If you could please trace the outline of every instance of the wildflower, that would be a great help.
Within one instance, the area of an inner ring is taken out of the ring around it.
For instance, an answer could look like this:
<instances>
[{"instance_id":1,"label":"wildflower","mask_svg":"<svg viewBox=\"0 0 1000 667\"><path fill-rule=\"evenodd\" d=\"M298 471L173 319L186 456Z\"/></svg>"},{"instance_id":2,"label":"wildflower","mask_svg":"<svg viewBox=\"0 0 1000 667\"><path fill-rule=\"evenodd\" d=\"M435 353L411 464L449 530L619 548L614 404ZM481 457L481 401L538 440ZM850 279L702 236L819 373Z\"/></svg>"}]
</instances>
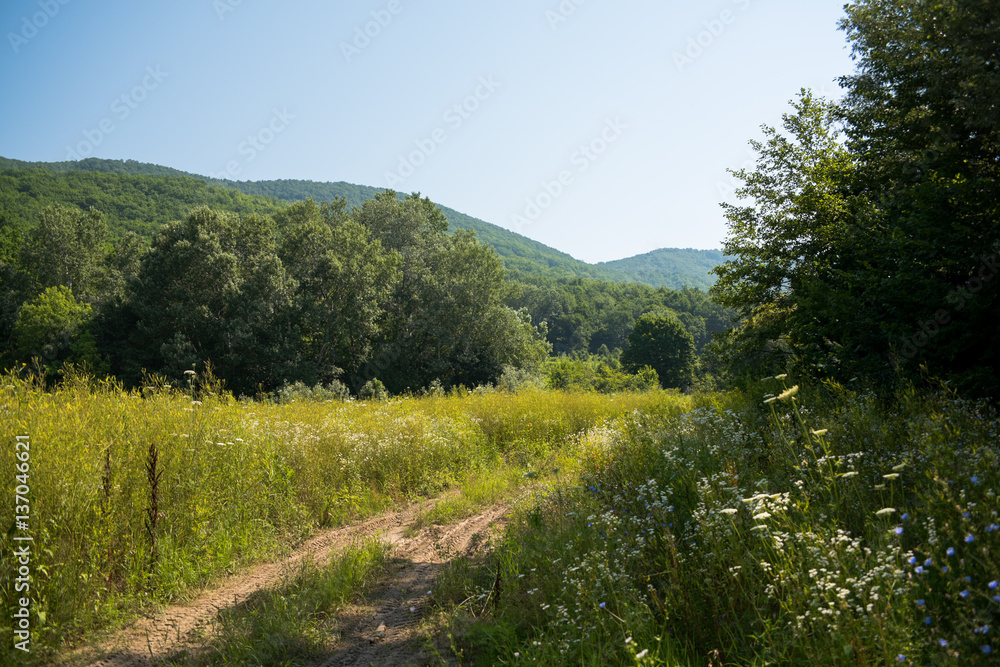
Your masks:
<instances>
[{"instance_id":1,"label":"wildflower","mask_svg":"<svg viewBox=\"0 0 1000 667\"><path fill-rule=\"evenodd\" d=\"M847 479L858 475L859 473L856 471L851 471L840 474L840 477Z\"/></svg>"},{"instance_id":2,"label":"wildflower","mask_svg":"<svg viewBox=\"0 0 1000 667\"><path fill-rule=\"evenodd\" d=\"M605 602L601 602L599 605L600 608L605 608L606 604Z\"/></svg>"},{"instance_id":3,"label":"wildflower","mask_svg":"<svg viewBox=\"0 0 1000 667\"><path fill-rule=\"evenodd\" d=\"M974 536L971 534L970 534L966 536L965 541L966 543L970 543L974 541Z\"/></svg>"},{"instance_id":4,"label":"wildflower","mask_svg":"<svg viewBox=\"0 0 1000 667\"><path fill-rule=\"evenodd\" d=\"M794 386L785 390L777 397L777 401L778 400L784 401L793 397L797 394L799 390L799 385Z\"/></svg>"},{"instance_id":5,"label":"wildflower","mask_svg":"<svg viewBox=\"0 0 1000 667\"><path fill-rule=\"evenodd\" d=\"M965 598L969 597L970 593L968 590L964 590L959 593L960 597L964 599Z\"/></svg>"},{"instance_id":6,"label":"wildflower","mask_svg":"<svg viewBox=\"0 0 1000 667\"><path fill-rule=\"evenodd\" d=\"M776 399L777 401L777 397L772 397L765 399L762 403L767 404L773 403Z\"/></svg>"},{"instance_id":7,"label":"wildflower","mask_svg":"<svg viewBox=\"0 0 1000 667\"><path fill-rule=\"evenodd\" d=\"M898 526L894 528L893 532L897 535L902 535L904 531L903 527L899 526Z\"/></svg>"},{"instance_id":8,"label":"wildflower","mask_svg":"<svg viewBox=\"0 0 1000 667\"><path fill-rule=\"evenodd\" d=\"M905 655L902 654L898 654L896 657L897 662L903 662L906 660Z\"/></svg>"},{"instance_id":9,"label":"wildflower","mask_svg":"<svg viewBox=\"0 0 1000 667\"><path fill-rule=\"evenodd\" d=\"M907 560L908 565L909 564L912 565L916 563L916 557L912 556Z\"/></svg>"},{"instance_id":10,"label":"wildflower","mask_svg":"<svg viewBox=\"0 0 1000 667\"><path fill-rule=\"evenodd\" d=\"M190 403L193 406L198 406L202 405L202 402L200 401L195 400Z\"/></svg>"},{"instance_id":11,"label":"wildflower","mask_svg":"<svg viewBox=\"0 0 1000 667\"><path fill-rule=\"evenodd\" d=\"M893 467L891 471L897 472L901 472L906 467L906 463L904 462Z\"/></svg>"},{"instance_id":12,"label":"wildflower","mask_svg":"<svg viewBox=\"0 0 1000 667\"><path fill-rule=\"evenodd\" d=\"M953 547L949 547L946 551L946 555L948 556L952 556L955 554L955 550Z\"/></svg>"},{"instance_id":13,"label":"wildflower","mask_svg":"<svg viewBox=\"0 0 1000 667\"><path fill-rule=\"evenodd\" d=\"M945 647L948 645L948 641L942 638L943 639L939 639L938 642L941 647Z\"/></svg>"},{"instance_id":14,"label":"wildflower","mask_svg":"<svg viewBox=\"0 0 1000 667\"><path fill-rule=\"evenodd\" d=\"M812 433L815 436L823 436L827 434L828 433L828 429L822 429L818 430L813 430Z\"/></svg>"},{"instance_id":15,"label":"wildflower","mask_svg":"<svg viewBox=\"0 0 1000 667\"><path fill-rule=\"evenodd\" d=\"M185 370L184 373L186 375L190 375L192 376L196 374L194 370Z\"/></svg>"},{"instance_id":16,"label":"wildflower","mask_svg":"<svg viewBox=\"0 0 1000 667\"><path fill-rule=\"evenodd\" d=\"M909 517L908 513L904 513L901 517L902 520L907 520Z\"/></svg>"},{"instance_id":17,"label":"wildflower","mask_svg":"<svg viewBox=\"0 0 1000 667\"><path fill-rule=\"evenodd\" d=\"M648 649L643 649L643 650L638 653L637 653L635 657L640 660L645 657L648 653Z\"/></svg>"},{"instance_id":18,"label":"wildflower","mask_svg":"<svg viewBox=\"0 0 1000 667\"><path fill-rule=\"evenodd\" d=\"M885 484L879 484L874 486L875 491L883 491L887 488Z\"/></svg>"},{"instance_id":19,"label":"wildflower","mask_svg":"<svg viewBox=\"0 0 1000 667\"><path fill-rule=\"evenodd\" d=\"M771 514L767 512L762 512L752 517L756 520L765 520L771 517Z\"/></svg>"},{"instance_id":20,"label":"wildflower","mask_svg":"<svg viewBox=\"0 0 1000 667\"><path fill-rule=\"evenodd\" d=\"M922 566L917 566L915 569L915 573L920 574L922 574L924 571L924 567Z\"/></svg>"},{"instance_id":21,"label":"wildflower","mask_svg":"<svg viewBox=\"0 0 1000 667\"><path fill-rule=\"evenodd\" d=\"M998 586L998 581L996 580L992 580L987 586L991 589L996 589Z\"/></svg>"},{"instance_id":22,"label":"wildflower","mask_svg":"<svg viewBox=\"0 0 1000 667\"><path fill-rule=\"evenodd\" d=\"M932 624L932 620L931 617L927 616L929 617L925 617L924 622L925 625L930 625Z\"/></svg>"},{"instance_id":23,"label":"wildflower","mask_svg":"<svg viewBox=\"0 0 1000 667\"><path fill-rule=\"evenodd\" d=\"M734 509L730 507L727 507L727 508L723 510L719 510L719 514L736 514L737 510Z\"/></svg>"},{"instance_id":24,"label":"wildflower","mask_svg":"<svg viewBox=\"0 0 1000 667\"><path fill-rule=\"evenodd\" d=\"M900 475L899 473L891 473L883 475L883 478L892 481L897 479L901 476Z\"/></svg>"},{"instance_id":25,"label":"wildflower","mask_svg":"<svg viewBox=\"0 0 1000 667\"><path fill-rule=\"evenodd\" d=\"M632 643L633 639L630 635L625 641L625 644L628 645Z\"/></svg>"},{"instance_id":26,"label":"wildflower","mask_svg":"<svg viewBox=\"0 0 1000 667\"><path fill-rule=\"evenodd\" d=\"M924 599L920 599L916 601L917 606L921 606L921 607L925 605L925 601Z\"/></svg>"},{"instance_id":27,"label":"wildflower","mask_svg":"<svg viewBox=\"0 0 1000 667\"><path fill-rule=\"evenodd\" d=\"M888 507L878 510L875 514L878 516L883 516L890 515L896 512L895 508Z\"/></svg>"},{"instance_id":28,"label":"wildflower","mask_svg":"<svg viewBox=\"0 0 1000 667\"><path fill-rule=\"evenodd\" d=\"M786 374L775 375L774 379L779 380L785 379L789 376Z\"/></svg>"},{"instance_id":29,"label":"wildflower","mask_svg":"<svg viewBox=\"0 0 1000 667\"><path fill-rule=\"evenodd\" d=\"M981 652L984 654L990 654L992 649L990 645L983 645L981 648Z\"/></svg>"},{"instance_id":30,"label":"wildflower","mask_svg":"<svg viewBox=\"0 0 1000 667\"><path fill-rule=\"evenodd\" d=\"M979 481L978 477L974 476L972 477L971 478L971 482L974 483L974 484L979 482Z\"/></svg>"}]
</instances>

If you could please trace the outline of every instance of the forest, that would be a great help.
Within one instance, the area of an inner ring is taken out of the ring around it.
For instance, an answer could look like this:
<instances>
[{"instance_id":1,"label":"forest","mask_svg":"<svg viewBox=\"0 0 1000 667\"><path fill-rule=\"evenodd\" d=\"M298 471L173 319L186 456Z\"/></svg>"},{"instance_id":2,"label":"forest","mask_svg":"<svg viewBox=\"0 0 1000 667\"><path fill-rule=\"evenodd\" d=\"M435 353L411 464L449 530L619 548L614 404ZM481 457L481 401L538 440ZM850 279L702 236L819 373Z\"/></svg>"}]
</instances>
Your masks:
<instances>
[{"instance_id":1,"label":"forest","mask_svg":"<svg viewBox=\"0 0 1000 667\"><path fill-rule=\"evenodd\" d=\"M658 363L653 357L623 367L620 358L638 318L664 315L676 322L684 351L676 387L695 382L698 352L730 324L731 314L701 291L514 272L520 279L510 278L496 251L467 230L451 230L442 210L425 198L386 191L351 207L341 196L319 204L310 199L294 203L215 186L184 176L45 170L30 166L0 172L2 215L0 358L6 367L26 366L55 382L66 365L79 365L137 386L148 372L176 382L209 366L235 393L252 396L303 384L341 395L386 389L392 394L438 387L478 386L543 377L548 354L575 355L574 385L613 388L629 383L628 374Z\"/></svg>"}]
</instances>

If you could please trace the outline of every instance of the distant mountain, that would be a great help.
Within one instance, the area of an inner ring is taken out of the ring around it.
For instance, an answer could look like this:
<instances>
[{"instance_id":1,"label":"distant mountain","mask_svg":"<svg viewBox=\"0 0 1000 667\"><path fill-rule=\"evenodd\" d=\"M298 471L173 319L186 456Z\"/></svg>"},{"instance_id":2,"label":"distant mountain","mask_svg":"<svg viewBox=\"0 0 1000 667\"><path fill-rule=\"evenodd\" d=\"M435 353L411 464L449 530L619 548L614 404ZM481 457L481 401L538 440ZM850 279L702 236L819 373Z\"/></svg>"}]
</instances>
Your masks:
<instances>
[{"instance_id":1,"label":"distant mountain","mask_svg":"<svg viewBox=\"0 0 1000 667\"><path fill-rule=\"evenodd\" d=\"M155 201L145 208L146 219L122 220L129 229L148 233L150 224L163 222L156 216L151 218L149 209L156 208L176 219L185 206L208 205L245 212L249 210L265 213L274 208L276 200L291 202L312 198L317 201L331 201L339 196L345 199L350 207L357 207L380 192L379 188L340 182L318 182L302 180L244 181L221 180L157 165L128 160L112 160L92 158L71 162L28 162L0 157L0 171L37 169L69 179L70 173L79 172L125 176L149 176L171 180L159 182ZM584 278L617 282L638 282L657 287L676 289L685 286L705 289L715 281L707 272L723 259L720 251L709 251L665 249L626 259L597 264L589 264L529 238L439 204L452 228L474 230L480 240L493 246L513 277L528 280L533 276L556 278ZM87 208L90 197L72 197L73 184L68 181L60 184L64 202ZM129 184L127 178L114 180L113 189L131 189L130 201L141 198L148 189ZM235 190L251 197L234 199L202 184ZM191 191L180 198L165 195L164 191L174 194L185 181ZM138 216L140 209L134 206L129 213ZM197 179L201 184L192 184L191 179ZM104 211L111 216L115 211Z\"/></svg>"},{"instance_id":2,"label":"distant mountain","mask_svg":"<svg viewBox=\"0 0 1000 667\"><path fill-rule=\"evenodd\" d=\"M655 287L675 288L681 284L702 289L706 289L715 283L716 276L708 274L713 268L726 261L727 257L719 250L675 249L665 248L624 259L600 263L596 265L613 269L627 276L633 281L648 284Z\"/></svg>"}]
</instances>

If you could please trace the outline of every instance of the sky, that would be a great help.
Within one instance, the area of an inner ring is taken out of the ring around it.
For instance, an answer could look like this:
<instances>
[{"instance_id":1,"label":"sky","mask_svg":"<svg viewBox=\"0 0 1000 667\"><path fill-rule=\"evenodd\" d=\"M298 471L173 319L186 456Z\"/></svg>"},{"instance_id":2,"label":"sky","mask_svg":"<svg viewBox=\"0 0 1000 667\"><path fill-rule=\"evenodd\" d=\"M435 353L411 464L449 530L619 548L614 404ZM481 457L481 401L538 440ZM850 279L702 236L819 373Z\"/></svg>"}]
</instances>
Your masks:
<instances>
[{"instance_id":1,"label":"sky","mask_svg":"<svg viewBox=\"0 0 1000 667\"><path fill-rule=\"evenodd\" d=\"M7 92L0 108L0 156L31 161L59 161L94 157L136 160L233 180L298 179L347 182L423 194L438 203L517 232L589 262L609 261L665 247L721 249L727 230L720 201L735 202L731 169L754 164L748 141L761 137L761 125L777 126L801 88L838 98L837 77L853 72L849 46L837 25L843 15L842 0L617 0L439 0L363 0L336 2L313 0L172 0L168 2L58 0L4 0L0 9L0 81Z\"/></svg>"}]
</instances>

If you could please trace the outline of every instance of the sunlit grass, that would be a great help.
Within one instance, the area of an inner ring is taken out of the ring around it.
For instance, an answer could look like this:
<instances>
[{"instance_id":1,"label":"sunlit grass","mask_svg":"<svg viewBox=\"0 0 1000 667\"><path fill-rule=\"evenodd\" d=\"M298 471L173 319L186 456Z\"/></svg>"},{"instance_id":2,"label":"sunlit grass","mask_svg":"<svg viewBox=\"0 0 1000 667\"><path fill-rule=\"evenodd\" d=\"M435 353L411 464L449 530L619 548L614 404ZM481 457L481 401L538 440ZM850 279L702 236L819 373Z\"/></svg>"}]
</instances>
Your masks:
<instances>
[{"instance_id":1,"label":"sunlit grass","mask_svg":"<svg viewBox=\"0 0 1000 667\"><path fill-rule=\"evenodd\" d=\"M633 413L588 432L579 442L580 472L548 484L519 506L499 543L481 558L453 562L435 595L444 630L468 664L550 664L783 665L992 664L999 613L1000 434L994 409L950 396L903 393L891 407L872 396L854 394L833 386L820 391L785 392L787 385L771 379L771 395L784 398L763 404L767 396L730 395L696 398L697 408L683 415Z\"/></svg>"},{"instance_id":2,"label":"sunlit grass","mask_svg":"<svg viewBox=\"0 0 1000 667\"><path fill-rule=\"evenodd\" d=\"M154 384L129 392L114 383L72 378L51 392L17 376L0 377L0 438L11 444L16 435L30 435L31 533L35 538L32 562L32 658L42 661L60 647L131 619L142 608L188 598L209 582L259 560L280 557L317 529L345 524L450 489L461 487L468 511L506 493L521 471L550 460L588 429L634 411L657 413L682 411L689 399L664 392L605 396L537 391L514 394L481 392L462 397L403 398L374 402L309 401L285 403L238 401L197 377L181 388ZM0 575L4 607L14 610L13 570L5 567ZM0 462L1 479L14 480L13 445ZM13 526L13 502L0 506L3 526ZM0 535L0 548L9 554L12 534ZM12 613L0 619L0 630L9 634ZM155 457L155 495L149 466ZM157 512L151 517L154 494Z\"/></svg>"}]
</instances>

